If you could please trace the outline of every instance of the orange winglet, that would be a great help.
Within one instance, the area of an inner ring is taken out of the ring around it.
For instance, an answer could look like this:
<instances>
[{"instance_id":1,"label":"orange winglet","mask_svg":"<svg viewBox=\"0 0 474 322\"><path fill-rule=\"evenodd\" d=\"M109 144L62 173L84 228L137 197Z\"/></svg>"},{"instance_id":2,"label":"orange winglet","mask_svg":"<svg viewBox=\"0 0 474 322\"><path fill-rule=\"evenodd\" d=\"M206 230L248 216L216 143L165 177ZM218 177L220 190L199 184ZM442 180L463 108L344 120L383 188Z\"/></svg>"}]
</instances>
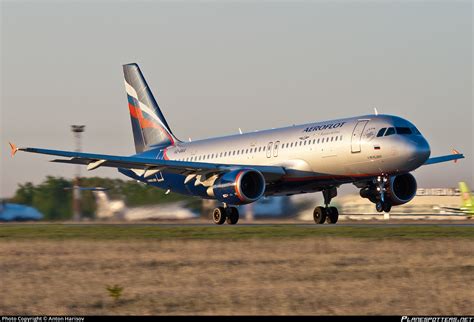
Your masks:
<instances>
[{"instance_id":1,"label":"orange winglet","mask_svg":"<svg viewBox=\"0 0 474 322\"><path fill-rule=\"evenodd\" d=\"M18 150L18 149L15 144L9 142L9 144L11 148L11 157L15 157L14 156Z\"/></svg>"},{"instance_id":2,"label":"orange winglet","mask_svg":"<svg viewBox=\"0 0 474 322\"><path fill-rule=\"evenodd\" d=\"M455 154L460 154L460 152L453 148L452 149L452 153ZM458 159L454 160L454 163L457 163L458 160L456 160Z\"/></svg>"}]
</instances>

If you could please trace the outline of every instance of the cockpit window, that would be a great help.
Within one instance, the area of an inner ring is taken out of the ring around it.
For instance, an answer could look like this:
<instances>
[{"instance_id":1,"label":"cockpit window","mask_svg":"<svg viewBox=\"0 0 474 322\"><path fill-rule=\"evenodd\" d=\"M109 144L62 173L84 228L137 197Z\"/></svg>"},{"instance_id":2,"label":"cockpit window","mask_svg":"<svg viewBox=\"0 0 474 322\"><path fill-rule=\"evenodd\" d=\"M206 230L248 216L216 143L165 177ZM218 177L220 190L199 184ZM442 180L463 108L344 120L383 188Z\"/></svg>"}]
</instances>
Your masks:
<instances>
[{"instance_id":1,"label":"cockpit window","mask_svg":"<svg viewBox=\"0 0 474 322\"><path fill-rule=\"evenodd\" d=\"M384 135L386 128L382 128L382 130L381 128L377 134L377 137L382 137Z\"/></svg>"},{"instance_id":2,"label":"cockpit window","mask_svg":"<svg viewBox=\"0 0 474 322\"><path fill-rule=\"evenodd\" d=\"M389 128L388 128L385 134L385 136L389 136L395 134L395 128L391 127Z\"/></svg>"},{"instance_id":3,"label":"cockpit window","mask_svg":"<svg viewBox=\"0 0 474 322\"><path fill-rule=\"evenodd\" d=\"M408 127L396 127L396 130L397 134L404 135L408 135L412 134L412 132L410 128Z\"/></svg>"}]
</instances>

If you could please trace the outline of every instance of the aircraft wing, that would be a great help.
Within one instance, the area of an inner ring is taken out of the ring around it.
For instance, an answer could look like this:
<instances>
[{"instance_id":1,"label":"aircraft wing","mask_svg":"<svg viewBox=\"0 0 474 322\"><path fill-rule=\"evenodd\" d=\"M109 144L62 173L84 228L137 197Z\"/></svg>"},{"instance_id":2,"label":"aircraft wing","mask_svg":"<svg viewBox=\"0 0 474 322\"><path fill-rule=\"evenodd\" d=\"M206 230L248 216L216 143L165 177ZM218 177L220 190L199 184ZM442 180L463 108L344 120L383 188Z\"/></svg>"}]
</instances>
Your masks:
<instances>
[{"instance_id":1,"label":"aircraft wing","mask_svg":"<svg viewBox=\"0 0 474 322\"><path fill-rule=\"evenodd\" d=\"M37 148L18 148L14 145L10 143L12 150L12 156L18 151L20 151L66 157L70 159L55 159L50 162L87 165L87 170L93 170L101 166L119 168L125 168L133 170L146 176L146 172L152 174L161 171L185 175L206 175L231 171L236 169L247 168L251 168L261 172L267 182L272 182L278 180L287 173L283 167L277 166L248 165L226 164L164 160L155 159L132 156L119 156L77 152L69 151L53 150Z\"/></svg>"},{"instance_id":2,"label":"aircraft wing","mask_svg":"<svg viewBox=\"0 0 474 322\"><path fill-rule=\"evenodd\" d=\"M430 158L422 165L427 165L439 163L444 162L452 161L456 162L459 159L463 159L464 157L464 155L455 150L452 151L455 153L448 155Z\"/></svg>"}]
</instances>

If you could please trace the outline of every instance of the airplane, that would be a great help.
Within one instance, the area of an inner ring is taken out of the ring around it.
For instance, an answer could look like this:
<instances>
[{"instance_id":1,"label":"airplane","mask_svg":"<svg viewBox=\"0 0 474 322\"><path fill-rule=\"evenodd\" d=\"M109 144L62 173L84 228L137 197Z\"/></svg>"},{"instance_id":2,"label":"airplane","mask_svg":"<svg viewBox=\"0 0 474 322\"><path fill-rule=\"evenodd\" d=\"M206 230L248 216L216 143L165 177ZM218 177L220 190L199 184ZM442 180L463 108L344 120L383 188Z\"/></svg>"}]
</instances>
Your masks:
<instances>
[{"instance_id":1,"label":"airplane","mask_svg":"<svg viewBox=\"0 0 474 322\"><path fill-rule=\"evenodd\" d=\"M461 207L459 208L447 207L441 207L444 209L450 210L458 213L465 214L470 218L474 217L474 199L471 195L471 191L468 186L467 183L463 182L459 182L459 187L461 199Z\"/></svg>"},{"instance_id":2,"label":"airplane","mask_svg":"<svg viewBox=\"0 0 474 322\"><path fill-rule=\"evenodd\" d=\"M316 224L336 224L339 216L337 208L330 206L331 200L337 196L337 189L343 184L353 183L360 191L360 196L374 202L377 212L389 212L391 207L409 202L416 195L417 183L411 172L422 166L461 159L465 156L457 151L453 154L430 158L430 146L414 124L400 117L391 115L373 114L239 134L187 142L179 140L172 132L138 65L133 63L123 65L124 78L136 154L129 156L99 154L26 147L20 148L10 142L12 157L18 151L37 153L65 157L51 162L86 165L88 171L103 167L113 167L128 177L165 190L219 201L223 204L213 210L212 217L215 224L236 224L240 218L237 206L254 202L265 196L290 195L303 193L322 192L325 205L314 208L313 217Z\"/></svg>"},{"instance_id":3,"label":"airplane","mask_svg":"<svg viewBox=\"0 0 474 322\"><path fill-rule=\"evenodd\" d=\"M131 221L148 220L171 220L192 219L199 216L185 207L183 203L162 204L156 205L134 207L130 208L126 206L123 200L110 200L105 190L94 190L93 193L96 199L97 206L96 217L103 220L111 219Z\"/></svg>"},{"instance_id":4,"label":"airplane","mask_svg":"<svg viewBox=\"0 0 474 322\"><path fill-rule=\"evenodd\" d=\"M4 200L0 200L0 221L35 221L43 219L43 214L36 209L32 207L19 204L12 203L8 203Z\"/></svg>"}]
</instances>

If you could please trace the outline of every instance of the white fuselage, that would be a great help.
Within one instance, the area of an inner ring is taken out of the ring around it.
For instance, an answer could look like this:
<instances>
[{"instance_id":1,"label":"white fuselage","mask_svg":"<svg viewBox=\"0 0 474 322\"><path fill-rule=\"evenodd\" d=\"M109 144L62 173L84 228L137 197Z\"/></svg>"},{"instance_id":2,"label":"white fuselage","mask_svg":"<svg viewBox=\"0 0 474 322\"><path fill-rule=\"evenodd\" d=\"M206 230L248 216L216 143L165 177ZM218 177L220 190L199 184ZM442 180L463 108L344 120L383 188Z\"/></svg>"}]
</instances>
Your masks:
<instances>
[{"instance_id":1,"label":"white fuselage","mask_svg":"<svg viewBox=\"0 0 474 322\"><path fill-rule=\"evenodd\" d=\"M235 135L202 140L193 142L182 142L163 150L165 159L185 161L245 165L275 165L284 166L287 170L287 180L297 180L303 178L320 179L340 176L356 178L384 173L394 174L412 171L424 163L429 156L429 147L425 139L420 135L396 135L377 137L377 133L381 128L398 127L414 127L414 125L399 117L383 115L369 115L359 117L328 121Z\"/></svg>"}]
</instances>

